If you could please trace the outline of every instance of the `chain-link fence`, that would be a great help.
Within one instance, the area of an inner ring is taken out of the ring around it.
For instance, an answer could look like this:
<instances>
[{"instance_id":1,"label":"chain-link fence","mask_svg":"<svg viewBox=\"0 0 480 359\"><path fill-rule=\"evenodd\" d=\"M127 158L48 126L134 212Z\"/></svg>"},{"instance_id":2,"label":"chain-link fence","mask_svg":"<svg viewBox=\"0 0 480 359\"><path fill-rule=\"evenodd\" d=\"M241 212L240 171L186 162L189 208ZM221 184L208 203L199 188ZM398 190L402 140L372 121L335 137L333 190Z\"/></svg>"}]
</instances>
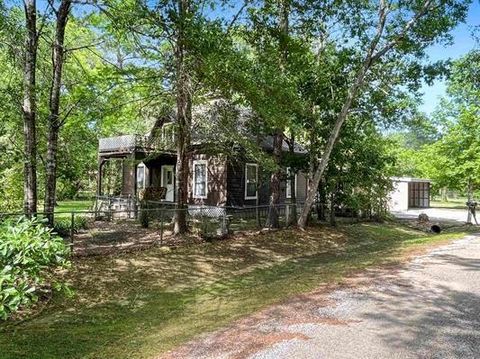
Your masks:
<instances>
[{"instance_id":1,"label":"chain-link fence","mask_svg":"<svg viewBox=\"0 0 480 359\"><path fill-rule=\"evenodd\" d=\"M111 200L108 206L96 206L90 211L71 211L55 212L54 216L53 231L63 237L70 244L73 254L78 255L103 254L120 250L133 249L155 245L177 245L181 241L200 241L223 237L231 233L242 231L256 230L270 226L271 220L277 218L279 227L289 226L295 219L294 211L300 212L301 205L282 204L274 207L268 206L244 207L189 206L184 209L176 209L174 204L169 203L152 201L139 203L135 202L117 206L115 201ZM186 235L181 237L174 236L175 215L184 216L188 231ZM16 220L22 217L22 213L0 213L0 221L9 220ZM37 217L47 223L47 213L38 213ZM276 211L277 216L272 216L271 211Z\"/></svg>"}]
</instances>

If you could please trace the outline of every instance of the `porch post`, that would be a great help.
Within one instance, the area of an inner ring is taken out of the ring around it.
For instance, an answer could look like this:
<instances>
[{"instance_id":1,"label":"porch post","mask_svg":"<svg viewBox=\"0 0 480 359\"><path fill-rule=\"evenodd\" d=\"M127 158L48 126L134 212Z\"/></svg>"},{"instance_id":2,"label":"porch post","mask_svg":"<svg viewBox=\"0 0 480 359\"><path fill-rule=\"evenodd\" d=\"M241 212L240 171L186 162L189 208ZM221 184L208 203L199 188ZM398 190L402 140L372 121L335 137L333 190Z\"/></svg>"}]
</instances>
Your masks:
<instances>
[{"instance_id":1,"label":"porch post","mask_svg":"<svg viewBox=\"0 0 480 359\"><path fill-rule=\"evenodd\" d=\"M134 199L137 199L137 166L135 153L132 154L133 173L133 193Z\"/></svg>"},{"instance_id":2,"label":"porch post","mask_svg":"<svg viewBox=\"0 0 480 359\"><path fill-rule=\"evenodd\" d=\"M102 157L99 157L98 163L97 180L97 196L101 196L102 194L102 172L103 166L106 160Z\"/></svg>"}]
</instances>

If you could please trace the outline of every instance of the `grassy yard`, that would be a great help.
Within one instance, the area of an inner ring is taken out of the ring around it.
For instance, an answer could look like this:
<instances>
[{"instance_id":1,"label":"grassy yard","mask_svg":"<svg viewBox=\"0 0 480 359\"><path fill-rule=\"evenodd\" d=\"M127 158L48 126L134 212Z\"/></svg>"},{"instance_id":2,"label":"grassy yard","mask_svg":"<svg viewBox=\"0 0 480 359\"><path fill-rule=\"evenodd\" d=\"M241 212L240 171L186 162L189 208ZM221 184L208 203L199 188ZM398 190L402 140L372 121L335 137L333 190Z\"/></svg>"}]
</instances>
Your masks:
<instances>
[{"instance_id":1,"label":"grassy yard","mask_svg":"<svg viewBox=\"0 0 480 359\"><path fill-rule=\"evenodd\" d=\"M65 212L80 211L84 211L91 210L93 205L93 201L91 200L67 200L65 201L60 201L56 207L54 212Z\"/></svg>"},{"instance_id":2,"label":"grassy yard","mask_svg":"<svg viewBox=\"0 0 480 359\"><path fill-rule=\"evenodd\" d=\"M336 229L318 227L302 232L292 230L183 247L170 251L157 248L142 252L106 257L93 257L75 261L67 279L75 292L73 299L56 295L46 309L31 320L17 324L0 325L0 358L151 358L204 332L213 330L260 309L294 295L312 290L322 284L337 283L354 272L373 266L398 262L412 251L460 237L465 233L446 233L434 236L392 224L357 224L342 226Z\"/></svg>"},{"instance_id":3,"label":"grassy yard","mask_svg":"<svg viewBox=\"0 0 480 359\"><path fill-rule=\"evenodd\" d=\"M463 197L459 198L451 198L447 201L443 201L439 199L432 200L431 203L431 207L438 208L445 208L462 209L466 209L466 206L467 198L461 198Z\"/></svg>"}]
</instances>

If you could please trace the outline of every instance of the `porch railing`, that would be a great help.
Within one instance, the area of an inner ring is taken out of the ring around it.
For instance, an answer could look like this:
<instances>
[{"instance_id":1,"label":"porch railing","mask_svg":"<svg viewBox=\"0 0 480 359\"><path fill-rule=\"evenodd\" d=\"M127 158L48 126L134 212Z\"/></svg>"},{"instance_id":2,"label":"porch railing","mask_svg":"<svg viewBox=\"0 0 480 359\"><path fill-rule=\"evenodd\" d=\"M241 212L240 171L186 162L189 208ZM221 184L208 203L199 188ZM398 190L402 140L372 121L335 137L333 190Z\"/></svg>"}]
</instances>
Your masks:
<instances>
[{"instance_id":1,"label":"porch railing","mask_svg":"<svg viewBox=\"0 0 480 359\"><path fill-rule=\"evenodd\" d=\"M172 139L167 137L161 136L135 135L121 135L123 136L118 136L99 139L99 153L120 152L130 152L136 149L142 149L146 151L159 150L172 150L174 147L174 143Z\"/></svg>"}]
</instances>

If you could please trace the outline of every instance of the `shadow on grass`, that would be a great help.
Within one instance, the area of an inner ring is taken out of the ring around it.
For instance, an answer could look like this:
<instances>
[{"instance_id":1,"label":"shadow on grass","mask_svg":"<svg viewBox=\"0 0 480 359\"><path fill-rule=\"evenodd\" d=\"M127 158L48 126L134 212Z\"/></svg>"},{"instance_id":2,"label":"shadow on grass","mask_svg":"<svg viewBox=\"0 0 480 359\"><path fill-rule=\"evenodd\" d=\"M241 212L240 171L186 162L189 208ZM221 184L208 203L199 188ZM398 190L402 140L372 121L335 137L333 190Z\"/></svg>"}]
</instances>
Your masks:
<instances>
[{"instance_id":1,"label":"shadow on grass","mask_svg":"<svg viewBox=\"0 0 480 359\"><path fill-rule=\"evenodd\" d=\"M435 237L393 225L357 224L335 230L328 228L313 228L305 232L290 230L252 237L203 244L181 248L167 254L158 249L112 257L82 259L76 262L68 280L77 293L73 300L57 296L52 304L40 316L17 326L0 327L0 344L3 358L148 358L176 346L198 334L215 329L247 314L290 296L311 290L322 284L338 281L353 271L394 261L401 248L432 241Z\"/></svg>"}]
</instances>

